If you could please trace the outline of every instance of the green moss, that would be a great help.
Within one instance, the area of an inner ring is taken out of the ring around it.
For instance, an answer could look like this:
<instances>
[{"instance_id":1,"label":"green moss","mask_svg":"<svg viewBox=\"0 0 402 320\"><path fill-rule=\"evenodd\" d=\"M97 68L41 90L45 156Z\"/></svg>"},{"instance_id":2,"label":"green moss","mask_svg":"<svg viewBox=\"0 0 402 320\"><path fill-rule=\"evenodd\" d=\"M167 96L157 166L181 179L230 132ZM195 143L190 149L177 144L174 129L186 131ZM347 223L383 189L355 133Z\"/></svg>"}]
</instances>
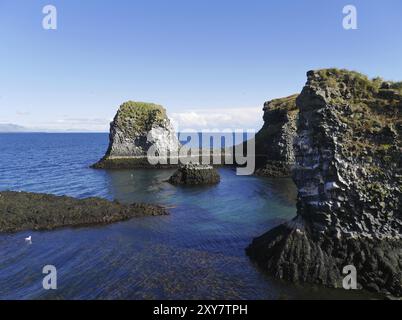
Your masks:
<instances>
[{"instance_id":1,"label":"green moss","mask_svg":"<svg viewBox=\"0 0 402 320\"><path fill-rule=\"evenodd\" d=\"M156 104L150 103L131 101L127 101L121 105L114 120L116 125L129 134L135 134L148 131L150 130L153 124L162 124L165 119L167 118L166 111L162 106Z\"/></svg>"},{"instance_id":2,"label":"green moss","mask_svg":"<svg viewBox=\"0 0 402 320\"><path fill-rule=\"evenodd\" d=\"M361 99L371 99L378 94L380 88L382 83L382 79L377 77L371 80L365 75L355 71L351 71L344 69L340 69L332 68L330 69L326 69L318 70L317 73L320 77L319 81L325 86L335 89L339 89L341 92L348 88L350 93L353 100L357 101Z\"/></svg>"},{"instance_id":3,"label":"green moss","mask_svg":"<svg viewBox=\"0 0 402 320\"><path fill-rule=\"evenodd\" d=\"M365 188L368 193L375 194L375 197L376 201L385 201L390 195L390 191L385 188L383 183L379 182L380 181L376 181L372 183L368 183L365 187Z\"/></svg>"},{"instance_id":4,"label":"green moss","mask_svg":"<svg viewBox=\"0 0 402 320\"><path fill-rule=\"evenodd\" d=\"M400 82L395 82L391 83L391 89L393 89L397 91L401 94L402 94L402 81Z\"/></svg>"},{"instance_id":5,"label":"green moss","mask_svg":"<svg viewBox=\"0 0 402 320\"><path fill-rule=\"evenodd\" d=\"M286 116L290 118L295 117L298 112L296 101L298 94L292 95L287 97L274 99L269 101L264 104L264 112L265 110L264 119L264 125L262 129L256 134L256 138L257 150L259 147L266 148L263 145L265 141L269 141L273 136L279 133L283 126L285 122Z\"/></svg>"},{"instance_id":6,"label":"green moss","mask_svg":"<svg viewBox=\"0 0 402 320\"><path fill-rule=\"evenodd\" d=\"M393 157L393 151L392 144L384 144L379 137L381 137L381 131L386 127L390 127L397 128L401 126L402 94L399 93L402 88L402 82L386 82L380 77L369 79L366 75L353 71L331 68L314 71L309 78L310 85L317 87L324 91L330 104L337 107L336 110L337 116L349 129L344 140L351 143L344 143L346 151L351 157L359 156L364 151L369 153L372 152L382 157L389 156Z\"/></svg>"},{"instance_id":7,"label":"green moss","mask_svg":"<svg viewBox=\"0 0 402 320\"><path fill-rule=\"evenodd\" d=\"M381 144L380 147L382 150L387 150L393 146L389 144Z\"/></svg>"},{"instance_id":8,"label":"green moss","mask_svg":"<svg viewBox=\"0 0 402 320\"><path fill-rule=\"evenodd\" d=\"M297 111L296 100L297 96L298 97L298 93L293 95L282 98L274 99L266 103L266 107L270 110L276 110L293 111Z\"/></svg>"},{"instance_id":9,"label":"green moss","mask_svg":"<svg viewBox=\"0 0 402 320\"><path fill-rule=\"evenodd\" d=\"M314 79L311 81L322 88L330 88L339 91L340 95L333 98L345 102L355 104L369 103L374 100L377 104L383 104L400 105L402 90L402 82L395 82L389 81L385 82L389 85L389 89L383 88L384 81L381 77L369 78L365 75L359 72L342 69L331 68L329 69L323 69L315 71L315 75L319 77Z\"/></svg>"}]
</instances>

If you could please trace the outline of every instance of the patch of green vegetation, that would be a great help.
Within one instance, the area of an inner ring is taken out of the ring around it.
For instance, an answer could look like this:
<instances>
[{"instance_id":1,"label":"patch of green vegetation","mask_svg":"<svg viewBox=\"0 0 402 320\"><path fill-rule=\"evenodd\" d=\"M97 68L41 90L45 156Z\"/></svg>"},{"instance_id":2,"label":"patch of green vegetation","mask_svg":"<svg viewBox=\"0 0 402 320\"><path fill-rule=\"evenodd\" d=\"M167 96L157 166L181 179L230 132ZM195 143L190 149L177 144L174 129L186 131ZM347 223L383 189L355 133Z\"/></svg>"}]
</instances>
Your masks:
<instances>
[{"instance_id":1,"label":"patch of green vegetation","mask_svg":"<svg viewBox=\"0 0 402 320\"><path fill-rule=\"evenodd\" d=\"M279 134L285 124L289 121L294 121L291 119L295 119L298 112L296 101L298 94L293 94L293 95L281 98L275 99L269 101L264 104L264 125L261 130L256 133L255 138L255 146L257 154L266 154L269 149L273 146L275 137Z\"/></svg>"},{"instance_id":2,"label":"patch of green vegetation","mask_svg":"<svg viewBox=\"0 0 402 320\"><path fill-rule=\"evenodd\" d=\"M148 131L150 130L153 124L162 124L165 119L167 118L166 111L162 106L152 103L141 102L131 101L127 101L121 105L119 109L115 118L115 124L127 133L131 134L135 134Z\"/></svg>"},{"instance_id":3,"label":"patch of green vegetation","mask_svg":"<svg viewBox=\"0 0 402 320\"><path fill-rule=\"evenodd\" d=\"M342 69L331 68L329 69L323 69L315 71L316 78L311 81L322 88L330 88L340 93L341 94L334 98L342 99L349 104L369 103L370 101L374 101L378 104L387 105L396 105L400 106L402 90L402 82L384 81L381 77L377 77L370 79L365 75L359 72Z\"/></svg>"},{"instance_id":4,"label":"patch of green vegetation","mask_svg":"<svg viewBox=\"0 0 402 320\"><path fill-rule=\"evenodd\" d=\"M376 201L383 201L387 199L390 195L390 191L384 187L384 184L378 181L373 181L375 182L369 183L365 186L366 191L369 193L373 193L377 196L375 196Z\"/></svg>"},{"instance_id":5,"label":"patch of green vegetation","mask_svg":"<svg viewBox=\"0 0 402 320\"><path fill-rule=\"evenodd\" d=\"M402 93L402 81L400 82L395 82L391 83L390 88L395 90L399 92L401 95Z\"/></svg>"},{"instance_id":6,"label":"patch of green vegetation","mask_svg":"<svg viewBox=\"0 0 402 320\"><path fill-rule=\"evenodd\" d=\"M348 90L353 100L366 99L371 99L378 94L380 88L382 83L382 79L377 77L371 80L365 75L355 71L351 71L344 69L329 68L331 69L321 69L316 72L320 77L319 81L325 86L342 91Z\"/></svg>"},{"instance_id":7,"label":"patch of green vegetation","mask_svg":"<svg viewBox=\"0 0 402 320\"><path fill-rule=\"evenodd\" d=\"M353 71L334 69L325 69L309 74L309 81L313 89L324 95L332 113L323 113L331 126L338 127L341 122L343 130L340 135L341 153L352 162L356 162L363 168L360 173L366 176L368 183L363 186L364 190L378 201L386 202L392 196L391 192L384 183L394 173L394 169L400 160L402 118L401 114L402 108L402 82L390 82L378 77L371 79L364 75Z\"/></svg>"},{"instance_id":8,"label":"patch of green vegetation","mask_svg":"<svg viewBox=\"0 0 402 320\"><path fill-rule=\"evenodd\" d=\"M297 110L296 101L297 96L298 98L298 94L293 94L293 95L282 98L274 99L266 103L266 107L270 110L284 110L288 111Z\"/></svg>"},{"instance_id":9,"label":"patch of green vegetation","mask_svg":"<svg viewBox=\"0 0 402 320\"><path fill-rule=\"evenodd\" d=\"M362 152L373 153L382 158L386 156L393 157L394 148L390 148L397 142L387 143L383 142L382 131L385 127L398 128L401 124L402 96L400 93L402 90L402 82L393 82L385 81L379 77L369 79L366 75L353 71L332 68L314 71L310 76L309 80L311 85L321 89L326 95L327 101L335 107L338 119L342 122L347 125L348 131L344 140L344 146L347 152L352 156L359 156Z\"/></svg>"},{"instance_id":10,"label":"patch of green vegetation","mask_svg":"<svg viewBox=\"0 0 402 320\"><path fill-rule=\"evenodd\" d=\"M381 144L380 147L381 149L386 151L387 150L391 148L393 146L390 144Z\"/></svg>"}]
</instances>

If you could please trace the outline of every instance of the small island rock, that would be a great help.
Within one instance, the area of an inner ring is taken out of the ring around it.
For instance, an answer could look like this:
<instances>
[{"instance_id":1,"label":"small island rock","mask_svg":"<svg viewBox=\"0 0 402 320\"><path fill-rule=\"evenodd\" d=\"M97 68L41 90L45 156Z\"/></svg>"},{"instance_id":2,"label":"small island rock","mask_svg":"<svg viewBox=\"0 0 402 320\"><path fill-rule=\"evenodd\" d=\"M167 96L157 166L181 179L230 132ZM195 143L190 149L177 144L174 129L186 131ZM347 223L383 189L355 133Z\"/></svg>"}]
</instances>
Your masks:
<instances>
[{"instance_id":1,"label":"small island rock","mask_svg":"<svg viewBox=\"0 0 402 320\"><path fill-rule=\"evenodd\" d=\"M212 166L208 165L192 164L187 164L183 166L180 166L178 170L170 177L168 181L173 184L178 185L189 185L216 184L220 182L220 176L217 170Z\"/></svg>"},{"instance_id":2,"label":"small island rock","mask_svg":"<svg viewBox=\"0 0 402 320\"><path fill-rule=\"evenodd\" d=\"M105 156L98 162L92 166L93 168L104 169L123 169L145 167L158 167L160 166L150 164L147 157L147 154L152 145L155 156L165 155L169 158L173 155L177 157L178 151L181 145L166 113L166 110L161 106L157 104L133 101L129 101L122 104L110 125L109 146Z\"/></svg>"}]
</instances>

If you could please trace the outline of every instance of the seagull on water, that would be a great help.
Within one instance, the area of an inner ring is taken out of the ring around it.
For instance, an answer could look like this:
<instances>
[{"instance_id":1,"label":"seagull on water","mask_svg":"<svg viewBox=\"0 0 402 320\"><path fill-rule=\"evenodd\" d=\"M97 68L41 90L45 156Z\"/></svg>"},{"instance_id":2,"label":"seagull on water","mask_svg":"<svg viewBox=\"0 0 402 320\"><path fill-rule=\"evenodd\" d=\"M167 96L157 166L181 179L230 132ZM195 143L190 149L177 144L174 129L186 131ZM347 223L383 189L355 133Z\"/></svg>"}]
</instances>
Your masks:
<instances>
[{"instance_id":1,"label":"seagull on water","mask_svg":"<svg viewBox=\"0 0 402 320\"><path fill-rule=\"evenodd\" d=\"M27 242L31 244L32 242L32 236L27 237L25 238L25 242Z\"/></svg>"}]
</instances>

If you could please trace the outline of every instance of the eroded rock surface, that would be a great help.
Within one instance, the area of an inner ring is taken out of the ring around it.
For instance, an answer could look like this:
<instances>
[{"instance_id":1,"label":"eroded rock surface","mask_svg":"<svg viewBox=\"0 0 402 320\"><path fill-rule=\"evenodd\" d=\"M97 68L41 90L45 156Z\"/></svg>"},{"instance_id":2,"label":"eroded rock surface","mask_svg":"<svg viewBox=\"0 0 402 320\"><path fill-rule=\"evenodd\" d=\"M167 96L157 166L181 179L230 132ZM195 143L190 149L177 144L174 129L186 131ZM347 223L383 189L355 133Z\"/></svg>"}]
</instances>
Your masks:
<instances>
[{"instance_id":1,"label":"eroded rock surface","mask_svg":"<svg viewBox=\"0 0 402 320\"><path fill-rule=\"evenodd\" d=\"M178 170L169 178L169 182L176 185L205 185L216 184L220 182L220 176L217 170L212 166L208 165L194 164L185 164L187 165L180 166Z\"/></svg>"},{"instance_id":2,"label":"eroded rock surface","mask_svg":"<svg viewBox=\"0 0 402 320\"><path fill-rule=\"evenodd\" d=\"M296 119L298 111L296 105L296 101L297 95L293 95L285 98L276 99L266 102L263 109L264 113L264 124L262 128L255 136L256 158L256 175L276 177L290 176L292 167L294 163L293 141L296 134Z\"/></svg>"},{"instance_id":3,"label":"eroded rock surface","mask_svg":"<svg viewBox=\"0 0 402 320\"><path fill-rule=\"evenodd\" d=\"M146 167L152 167L148 161L147 154L150 148L152 148L152 154L156 156L165 156L168 158L172 155L177 157L178 150L180 147L180 143L167 115L165 110L162 106L151 103L128 101L121 105L113 121L110 126L109 142L109 146L104 158L92 166L95 168L123 168Z\"/></svg>"},{"instance_id":4,"label":"eroded rock surface","mask_svg":"<svg viewBox=\"0 0 402 320\"><path fill-rule=\"evenodd\" d=\"M402 104L401 83L385 83L379 78L371 80L361 74L344 70L328 69L307 72L308 80L297 100L297 105L300 111L294 151L296 163L294 179L298 189L297 216L294 220L278 227L255 239L246 251L250 257L258 262L262 268L281 278L297 282L311 282L333 287L342 287L343 267L351 264L357 268L357 281L362 288L402 296L402 224L401 135L402 123L401 114Z\"/></svg>"}]
</instances>

